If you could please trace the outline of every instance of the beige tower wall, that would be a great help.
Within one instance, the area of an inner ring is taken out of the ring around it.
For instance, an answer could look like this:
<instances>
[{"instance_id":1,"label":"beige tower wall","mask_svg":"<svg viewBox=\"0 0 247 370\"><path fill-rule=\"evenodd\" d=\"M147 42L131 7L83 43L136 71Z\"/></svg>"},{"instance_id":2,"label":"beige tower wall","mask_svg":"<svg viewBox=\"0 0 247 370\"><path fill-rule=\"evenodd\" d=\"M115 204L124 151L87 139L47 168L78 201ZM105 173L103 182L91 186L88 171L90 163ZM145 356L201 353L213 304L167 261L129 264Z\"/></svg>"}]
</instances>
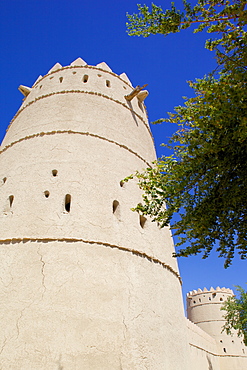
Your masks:
<instances>
[{"instance_id":1,"label":"beige tower wall","mask_svg":"<svg viewBox=\"0 0 247 370\"><path fill-rule=\"evenodd\" d=\"M1 147L0 162L1 195L0 230L0 297L1 301L0 364L2 368L17 369L153 369L186 370L188 354L187 334L183 314L180 280L176 260L172 258L173 244L169 228L162 230L148 220L141 226L139 216L129 209L141 200L140 191L134 183L122 184L121 180L135 170L145 168L155 157L154 149L144 105L135 97L129 104L123 96L134 90L126 76L118 77L104 64L95 67L79 64L52 70L35 84L11 124Z\"/></svg>"}]
</instances>

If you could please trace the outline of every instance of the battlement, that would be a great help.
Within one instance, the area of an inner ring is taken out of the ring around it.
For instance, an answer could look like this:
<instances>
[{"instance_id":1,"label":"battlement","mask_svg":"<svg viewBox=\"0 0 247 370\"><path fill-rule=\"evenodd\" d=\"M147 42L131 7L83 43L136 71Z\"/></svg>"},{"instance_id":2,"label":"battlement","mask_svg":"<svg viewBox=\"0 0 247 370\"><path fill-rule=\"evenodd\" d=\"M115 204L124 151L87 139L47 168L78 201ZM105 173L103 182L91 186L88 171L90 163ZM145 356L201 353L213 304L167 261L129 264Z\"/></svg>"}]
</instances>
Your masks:
<instances>
[{"instance_id":1,"label":"battlement","mask_svg":"<svg viewBox=\"0 0 247 370\"><path fill-rule=\"evenodd\" d=\"M96 95L112 100L125 106L133 111L148 125L147 114L144 101L148 94L146 90L135 91L127 75L123 73L119 75L115 74L105 62L100 63L95 66L88 65L84 60L78 58L68 66L63 67L60 63L56 63L45 76L40 75L31 88L20 84L19 91L25 96L24 101L20 109L21 110L33 102L44 97L56 94L75 93L80 93Z\"/></svg>"},{"instance_id":2,"label":"battlement","mask_svg":"<svg viewBox=\"0 0 247 370\"><path fill-rule=\"evenodd\" d=\"M190 291L187 295L187 307L188 309L192 307L197 306L208 304L221 304L229 297L234 295L233 291L231 289L223 287L222 288L218 287L214 288L212 286L209 290L205 287L202 291L200 288L197 290Z\"/></svg>"},{"instance_id":3,"label":"battlement","mask_svg":"<svg viewBox=\"0 0 247 370\"><path fill-rule=\"evenodd\" d=\"M215 288L212 287L208 290L205 286L203 290L199 288L198 290L194 290L187 293L187 297L189 298L193 298L195 296L199 294L212 293L227 293L232 295L234 294L232 290L228 288L222 287L221 289L219 286Z\"/></svg>"},{"instance_id":4,"label":"battlement","mask_svg":"<svg viewBox=\"0 0 247 370\"><path fill-rule=\"evenodd\" d=\"M18 88L25 97L18 111L11 121L2 145L2 150L26 138L56 132L71 132L85 135L89 133L98 137L103 137L133 152L148 166L156 158L144 100L149 93L141 87L133 87L125 72L119 75L115 74L105 62L100 63L95 66L91 66L79 58L64 68L61 64L57 63L43 76L39 76L31 88L23 85Z\"/></svg>"}]
</instances>

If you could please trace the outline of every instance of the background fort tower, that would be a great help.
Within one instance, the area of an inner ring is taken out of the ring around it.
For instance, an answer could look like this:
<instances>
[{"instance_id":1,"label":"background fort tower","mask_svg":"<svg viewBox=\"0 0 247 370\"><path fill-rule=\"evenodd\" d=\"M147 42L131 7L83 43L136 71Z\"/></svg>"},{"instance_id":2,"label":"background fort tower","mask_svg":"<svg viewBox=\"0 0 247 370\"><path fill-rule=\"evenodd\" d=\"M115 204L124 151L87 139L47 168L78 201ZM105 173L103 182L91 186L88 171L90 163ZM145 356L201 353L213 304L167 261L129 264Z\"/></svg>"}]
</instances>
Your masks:
<instances>
[{"instance_id":1,"label":"background fort tower","mask_svg":"<svg viewBox=\"0 0 247 370\"><path fill-rule=\"evenodd\" d=\"M212 288L208 291L205 287L203 291L200 289L192 291L187 294L187 313L188 319L194 323L215 339L220 363L220 369L228 370L237 369L242 369L246 368L246 359L242 356L245 356L246 347L243 342L243 338L237 336L236 333L232 336L226 334L226 332L221 332L225 321L223 317L225 311L221 311L222 304L228 297L233 296L233 291L230 289L217 287L216 289Z\"/></svg>"},{"instance_id":2,"label":"background fort tower","mask_svg":"<svg viewBox=\"0 0 247 370\"><path fill-rule=\"evenodd\" d=\"M141 94L128 101L124 97L134 90L125 73L119 76L113 73L105 62L91 67L79 58L69 66L63 67L57 63L44 77L40 76L32 88L20 87L26 97L21 107L12 121L1 147L0 162L0 197L1 201L0 224L0 321L0 364L3 369L101 369L167 369L172 370L187 369L187 342L181 295L180 282L176 261L172 256L173 244L169 229L161 230L154 224L129 210L141 200L140 191L134 183L123 184L121 180L138 169L144 168L155 159L154 147Z\"/></svg>"}]
</instances>

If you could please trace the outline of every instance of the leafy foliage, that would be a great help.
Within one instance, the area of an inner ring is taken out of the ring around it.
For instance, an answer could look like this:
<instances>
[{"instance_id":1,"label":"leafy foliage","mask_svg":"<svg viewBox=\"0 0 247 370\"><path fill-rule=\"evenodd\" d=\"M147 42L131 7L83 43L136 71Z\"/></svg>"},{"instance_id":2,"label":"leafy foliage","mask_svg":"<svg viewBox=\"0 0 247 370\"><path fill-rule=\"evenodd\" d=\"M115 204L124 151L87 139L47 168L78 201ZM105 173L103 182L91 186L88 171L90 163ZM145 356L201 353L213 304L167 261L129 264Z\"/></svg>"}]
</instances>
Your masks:
<instances>
[{"instance_id":1,"label":"leafy foliage","mask_svg":"<svg viewBox=\"0 0 247 370\"><path fill-rule=\"evenodd\" d=\"M153 3L151 12L147 6L138 6L140 14L128 15L129 20L128 29L130 35L147 35L160 33L166 35L177 32L196 24L195 33L206 28L208 33L216 33L217 37L206 41L205 47L216 52L218 68L208 76L189 83L194 90L196 96L186 100L184 106L175 107L175 113L169 113L169 118L155 122L165 121L178 124L178 129L171 138L168 146L175 153L171 156L161 158L143 173L136 173L140 187L144 190L143 203L137 206L136 210L142 214L149 215L163 227L170 222L174 213L178 212L181 218L171 226L180 240L178 246L189 241L191 245L178 251L176 256L186 256L203 252L203 258L207 257L217 240L219 256L225 258L225 267L229 266L237 249L242 259L247 258L247 165L246 161L247 151L247 100L246 96L247 78L247 35L245 28L247 20L246 1L242 0L234 1L211 1L199 0L193 8L184 0L185 12L179 12L172 3L171 10L164 11Z\"/></svg>"},{"instance_id":2,"label":"leafy foliage","mask_svg":"<svg viewBox=\"0 0 247 370\"><path fill-rule=\"evenodd\" d=\"M227 312L224 316L226 322L223 328L223 331L230 335L232 334L232 330L236 330L238 335L239 336L243 336L243 341L247 347L247 294L242 287L238 286L237 285L237 289L239 293L239 298L233 297L229 297L223 304L221 309Z\"/></svg>"}]
</instances>

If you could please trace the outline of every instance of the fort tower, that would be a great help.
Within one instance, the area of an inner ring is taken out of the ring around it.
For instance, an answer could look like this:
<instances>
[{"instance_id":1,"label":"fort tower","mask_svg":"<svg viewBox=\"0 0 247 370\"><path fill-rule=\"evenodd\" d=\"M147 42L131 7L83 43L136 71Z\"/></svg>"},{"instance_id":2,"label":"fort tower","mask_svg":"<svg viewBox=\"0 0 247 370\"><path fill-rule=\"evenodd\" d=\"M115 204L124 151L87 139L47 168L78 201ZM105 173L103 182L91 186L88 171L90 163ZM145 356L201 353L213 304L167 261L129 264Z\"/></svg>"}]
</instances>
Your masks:
<instances>
[{"instance_id":1,"label":"fort tower","mask_svg":"<svg viewBox=\"0 0 247 370\"><path fill-rule=\"evenodd\" d=\"M25 96L23 103L10 125L1 147L0 163L0 208L0 318L1 322L0 341L0 361L2 369L79 369L118 369L187 370L187 342L181 294L181 283L176 261L172 256L173 244L169 228L160 230L158 226L129 209L141 201L141 193L134 183L123 183L122 179L135 171L147 167L155 158L155 151L144 104L145 92L137 93L130 101L124 97L132 93L134 88L126 75L116 75L104 62L91 67L79 58L69 66L63 67L57 63L44 77L40 76L31 89L21 85L20 89Z\"/></svg>"}]
</instances>

